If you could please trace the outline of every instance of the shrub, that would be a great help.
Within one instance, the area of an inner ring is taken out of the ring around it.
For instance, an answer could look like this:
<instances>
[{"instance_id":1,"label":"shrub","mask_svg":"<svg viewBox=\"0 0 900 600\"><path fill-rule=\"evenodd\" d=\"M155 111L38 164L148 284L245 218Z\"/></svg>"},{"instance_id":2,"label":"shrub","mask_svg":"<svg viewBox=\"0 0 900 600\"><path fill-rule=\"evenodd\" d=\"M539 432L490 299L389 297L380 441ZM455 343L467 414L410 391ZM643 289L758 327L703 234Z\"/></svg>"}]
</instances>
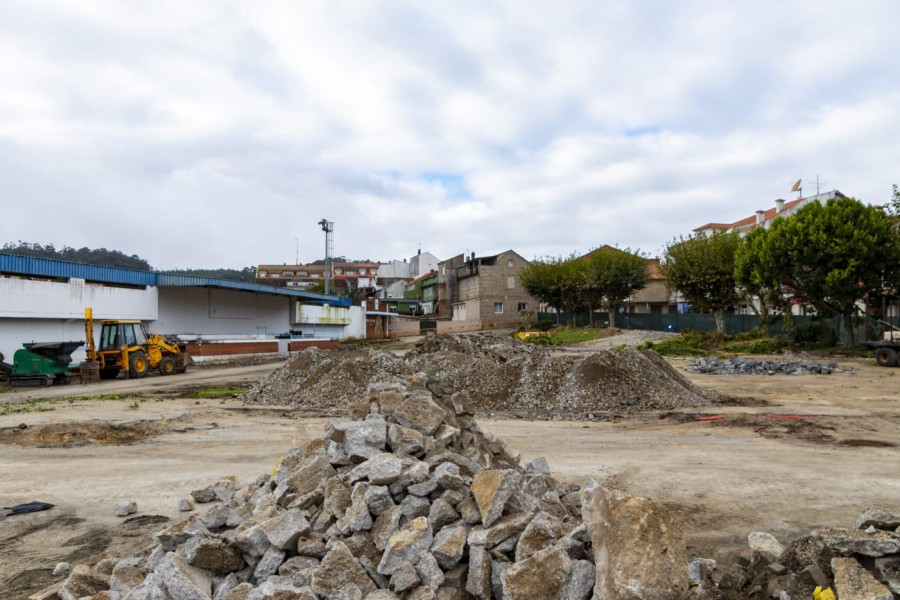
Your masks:
<instances>
[{"instance_id":1,"label":"shrub","mask_svg":"<svg viewBox=\"0 0 900 600\"><path fill-rule=\"evenodd\" d=\"M825 321L818 320L803 324L796 324L789 333L789 339L791 343L802 347L821 346L830 347L835 345L837 341L835 333L828 325Z\"/></svg>"}]
</instances>

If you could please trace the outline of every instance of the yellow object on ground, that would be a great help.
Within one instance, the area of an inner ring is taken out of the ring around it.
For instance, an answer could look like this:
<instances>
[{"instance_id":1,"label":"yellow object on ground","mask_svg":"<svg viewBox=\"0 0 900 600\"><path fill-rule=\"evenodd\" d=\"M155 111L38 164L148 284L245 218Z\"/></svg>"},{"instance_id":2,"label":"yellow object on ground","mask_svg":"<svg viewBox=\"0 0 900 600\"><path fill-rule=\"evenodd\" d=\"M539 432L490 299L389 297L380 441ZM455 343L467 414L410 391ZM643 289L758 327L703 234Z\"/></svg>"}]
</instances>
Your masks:
<instances>
[{"instance_id":1,"label":"yellow object on ground","mask_svg":"<svg viewBox=\"0 0 900 600\"><path fill-rule=\"evenodd\" d=\"M278 460L271 474L271 478L275 478L278 469L283 461L285 457L283 456L278 459Z\"/></svg>"},{"instance_id":2,"label":"yellow object on ground","mask_svg":"<svg viewBox=\"0 0 900 600\"><path fill-rule=\"evenodd\" d=\"M546 332L536 331L529 331L525 332L519 332L514 335L519 339L523 340L529 337L536 336L546 335Z\"/></svg>"},{"instance_id":3,"label":"yellow object on ground","mask_svg":"<svg viewBox=\"0 0 900 600\"><path fill-rule=\"evenodd\" d=\"M836 600L836 596L830 587L823 590L821 586L817 586L813 592L813 600Z\"/></svg>"}]
</instances>

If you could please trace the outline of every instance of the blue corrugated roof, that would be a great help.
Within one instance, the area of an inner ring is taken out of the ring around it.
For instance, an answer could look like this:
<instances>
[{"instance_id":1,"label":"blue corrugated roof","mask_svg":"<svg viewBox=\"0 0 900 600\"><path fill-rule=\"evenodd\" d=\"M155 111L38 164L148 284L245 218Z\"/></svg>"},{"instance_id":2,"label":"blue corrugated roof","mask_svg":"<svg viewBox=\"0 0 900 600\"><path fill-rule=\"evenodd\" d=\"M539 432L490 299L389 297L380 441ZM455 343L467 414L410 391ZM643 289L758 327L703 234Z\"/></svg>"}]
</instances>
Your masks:
<instances>
[{"instance_id":1,"label":"blue corrugated roof","mask_svg":"<svg viewBox=\"0 0 900 600\"><path fill-rule=\"evenodd\" d=\"M157 286L162 287L211 287L261 293L292 296L312 304L327 304L338 307L352 307L352 301L348 298L343 298L331 295L320 294L297 289L269 286L253 283L242 282L205 277L168 273L157 273Z\"/></svg>"},{"instance_id":2,"label":"blue corrugated roof","mask_svg":"<svg viewBox=\"0 0 900 600\"><path fill-rule=\"evenodd\" d=\"M156 285L156 274L152 272L129 269L108 267L4 253L0 253L0 273L8 273L33 276L61 278L80 278L88 281L129 285L138 285L151 286Z\"/></svg>"},{"instance_id":3,"label":"blue corrugated roof","mask_svg":"<svg viewBox=\"0 0 900 600\"><path fill-rule=\"evenodd\" d=\"M78 278L93 282L129 285L171 287L210 287L267 294L291 296L312 304L327 304L338 307L350 307L352 303L351 299L300 290L213 278L100 266L4 253L0 253L0 273L5 273L29 276L61 278Z\"/></svg>"}]
</instances>

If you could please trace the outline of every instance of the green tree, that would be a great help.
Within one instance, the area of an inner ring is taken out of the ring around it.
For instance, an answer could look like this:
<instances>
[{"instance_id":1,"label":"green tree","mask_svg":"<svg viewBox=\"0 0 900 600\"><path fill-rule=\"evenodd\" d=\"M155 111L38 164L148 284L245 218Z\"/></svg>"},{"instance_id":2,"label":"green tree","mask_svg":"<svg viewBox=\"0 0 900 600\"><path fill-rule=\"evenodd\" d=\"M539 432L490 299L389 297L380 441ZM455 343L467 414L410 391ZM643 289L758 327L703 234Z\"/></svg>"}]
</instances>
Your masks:
<instances>
[{"instance_id":1,"label":"green tree","mask_svg":"<svg viewBox=\"0 0 900 600\"><path fill-rule=\"evenodd\" d=\"M882 210L863 204L854 198L834 198L825 204L809 203L788 218L777 218L772 224L760 252L765 258L766 277L775 277L787 291L815 309L818 314L842 315L845 334L845 346L855 345L852 321L857 302L895 275L900 263L900 242L888 216Z\"/></svg>"},{"instance_id":2,"label":"green tree","mask_svg":"<svg viewBox=\"0 0 900 600\"><path fill-rule=\"evenodd\" d=\"M735 281L744 300L751 308L766 332L771 322L773 311L784 308L782 288L774 268L774 259L767 244L770 230L763 227L757 227L744 237L735 252L735 269L734 273Z\"/></svg>"},{"instance_id":3,"label":"green tree","mask_svg":"<svg viewBox=\"0 0 900 600\"><path fill-rule=\"evenodd\" d=\"M610 326L615 325L615 313L628 297L645 287L650 280L646 257L637 250L626 249L622 250L606 246L599 249L590 254L587 259L588 269L588 288L591 300L595 297L601 298L609 316Z\"/></svg>"},{"instance_id":4,"label":"green tree","mask_svg":"<svg viewBox=\"0 0 900 600\"><path fill-rule=\"evenodd\" d=\"M673 240L665 249L665 264L662 268L670 286L679 291L687 302L702 312L714 312L716 319L716 326L718 331L725 334L725 310L740 300L735 281L735 252L741 240L737 233L718 233L707 236L698 236L693 238Z\"/></svg>"},{"instance_id":5,"label":"green tree","mask_svg":"<svg viewBox=\"0 0 900 600\"><path fill-rule=\"evenodd\" d=\"M586 274L584 263L571 254L569 257L544 257L533 261L519 272L519 279L525 290L531 295L557 310L557 324L560 324L560 311L572 313L574 320L574 313L583 309L587 301L585 292Z\"/></svg>"},{"instance_id":6,"label":"green tree","mask_svg":"<svg viewBox=\"0 0 900 600\"><path fill-rule=\"evenodd\" d=\"M887 206L885 207L888 214L895 218L900 217L900 188L895 184L893 187L893 192L892 197Z\"/></svg>"}]
</instances>

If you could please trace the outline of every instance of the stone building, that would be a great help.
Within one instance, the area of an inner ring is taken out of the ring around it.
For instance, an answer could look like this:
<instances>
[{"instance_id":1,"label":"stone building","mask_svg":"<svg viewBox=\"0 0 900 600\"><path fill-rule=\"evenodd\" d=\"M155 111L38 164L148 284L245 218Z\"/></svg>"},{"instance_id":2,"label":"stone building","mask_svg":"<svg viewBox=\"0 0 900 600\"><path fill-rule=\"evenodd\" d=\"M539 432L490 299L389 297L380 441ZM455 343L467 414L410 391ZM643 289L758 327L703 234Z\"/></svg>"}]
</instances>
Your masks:
<instances>
[{"instance_id":1,"label":"stone building","mask_svg":"<svg viewBox=\"0 0 900 600\"><path fill-rule=\"evenodd\" d=\"M452 321L476 324L480 327L489 327L497 325L513 325L519 320L519 310L538 310L538 301L526 293L517 275L529 262L511 249L496 255L476 257L474 253L467 259L463 254L441 263L439 272L439 305L441 300L450 303ZM444 298L440 295L444 290Z\"/></svg>"}]
</instances>

